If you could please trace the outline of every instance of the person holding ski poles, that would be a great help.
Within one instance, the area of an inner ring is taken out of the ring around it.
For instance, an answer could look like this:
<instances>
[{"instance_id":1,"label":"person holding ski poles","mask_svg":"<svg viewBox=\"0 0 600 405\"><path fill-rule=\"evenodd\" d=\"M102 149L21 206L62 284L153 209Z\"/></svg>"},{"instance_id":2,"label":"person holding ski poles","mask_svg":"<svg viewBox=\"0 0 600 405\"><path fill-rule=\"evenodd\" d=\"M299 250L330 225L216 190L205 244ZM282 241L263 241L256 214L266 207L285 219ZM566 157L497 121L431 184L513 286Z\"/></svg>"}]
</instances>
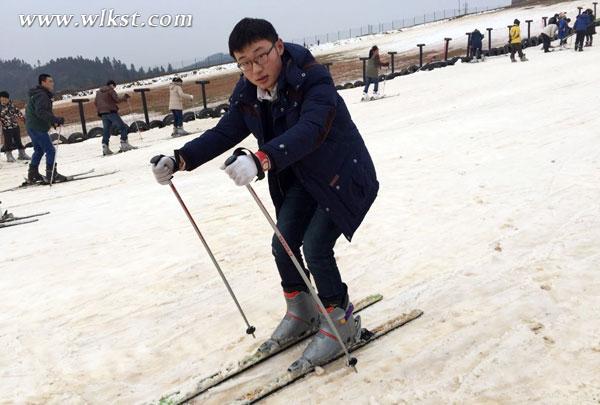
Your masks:
<instances>
[{"instance_id":1,"label":"person holding ski poles","mask_svg":"<svg viewBox=\"0 0 600 405\"><path fill-rule=\"evenodd\" d=\"M40 74L38 78L38 86L29 90L28 95L28 100L26 108L26 126L27 132L32 142L34 150L28 170L27 181L29 184L40 183L53 183L67 181L66 177L58 173L55 160L56 150L48 133L51 127L55 128L64 124L64 118L55 116L52 108L54 84L53 78L48 74ZM39 171L39 165L44 154L46 157L46 178L42 177Z\"/></svg>"},{"instance_id":2,"label":"person holding ski poles","mask_svg":"<svg viewBox=\"0 0 600 405\"><path fill-rule=\"evenodd\" d=\"M382 63L380 59L379 50L375 44L369 51L369 58L367 62L366 69L366 81L364 91L362 97L362 101L365 101L369 99L368 95L368 91L371 83L375 84L374 85L374 91L371 100L381 98L378 92L379 80L379 69L384 66L389 66L389 63Z\"/></svg>"},{"instance_id":3,"label":"person holding ski poles","mask_svg":"<svg viewBox=\"0 0 600 405\"><path fill-rule=\"evenodd\" d=\"M268 353L302 337L318 331L302 355L289 369L296 370L328 361L343 350L338 335L347 347L360 339L361 318L354 315L347 285L343 281L334 256L334 245L342 234L350 241L376 198L379 187L373 162L361 136L327 69L316 61L310 52L302 46L282 41L271 23L262 19L244 18L236 24L229 37L229 49L243 75L238 82L230 99L230 108L215 126L170 155L160 155L153 158L152 172L159 184L170 184L174 173L193 170L239 144L251 133L258 139L258 150L252 152L238 148L222 168L238 186L248 186L253 180L268 177L269 190L276 211L277 227L293 252L291 256L277 237L273 237L271 245L287 308L284 316L270 338L260 346L259 351ZM319 298L328 313L322 314L291 257L296 258L305 273L313 276ZM334 331L329 324L330 319L335 327ZM306 263L302 259L301 246Z\"/></svg>"},{"instance_id":4,"label":"person holding ski poles","mask_svg":"<svg viewBox=\"0 0 600 405\"><path fill-rule=\"evenodd\" d=\"M126 152L137 148L128 143L128 139L129 127L123 121L118 112L119 110L118 104L128 100L130 97L128 93L120 96L115 92L116 84L114 80L109 80L106 85L100 88L96 93L94 103L96 107L98 115L102 121L103 127L102 148L103 156L111 155L114 153L109 149L109 144L111 132L111 128L114 124L120 129L120 147L119 152Z\"/></svg>"}]
</instances>

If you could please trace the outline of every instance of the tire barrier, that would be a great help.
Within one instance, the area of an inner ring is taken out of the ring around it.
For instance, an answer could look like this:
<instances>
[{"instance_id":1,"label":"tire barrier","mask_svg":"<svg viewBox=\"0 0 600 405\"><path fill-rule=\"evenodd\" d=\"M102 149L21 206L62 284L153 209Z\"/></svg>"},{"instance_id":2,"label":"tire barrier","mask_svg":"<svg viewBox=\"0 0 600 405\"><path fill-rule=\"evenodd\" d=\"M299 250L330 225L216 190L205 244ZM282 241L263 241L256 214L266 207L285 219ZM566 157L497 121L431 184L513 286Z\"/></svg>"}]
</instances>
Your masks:
<instances>
[{"instance_id":1,"label":"tire barrier","mask_svg":"<svg viewBox=\"0 0 600 405\"><path fill-rule=\"evenodd\" d=\"M92 129L88 131L88 138L91 138L102 137L103 133L103 128L97 127L93 127Z\"/></svg>"},{"instance_id":2,"label":"tire barrier","mask_svg":"<svg viewBox=\"0 0 600 405\"><path fill-rule=\"evenodd\" d=\"M165 116L162 121L165 126L168 126L173 124L174 120L173 114L171 113Z\"/></svg>"},{"instance_id":3,"label":"tire barrier","mask_svg":"<svg viewBox=\"0 0 600 405\"><path fill-rule=\"evenodd\" d=\"M214 108L214 111L218 113L220 117L221 116L224 115L229 109L229 104L224 103L226 104L221 104Z\"/></svg>"},{"instance_id":4,"label":"tire barrier","mask_svg":"<svg viewBox=\"0 0 600 405\"><path fill-rule=\"evenodd\" d=\"M149 124L149 128L151 129L158 128L162 128L166 126L162 120L151 120Z\"/></svg>"},{"instance_id":5,"label":"tire barrier","mask_svg":"<svg viewBox=\"0 0 600 405\"><path fill-rule=\"evenodd\" d=\"M419 70L419 66L417 65L412 65L408 67L408 72L412 74L413 73L417 72Z\"/></svg>"},{"instance_id":6,"label":"tire barrier","mask_svg":"<svg viewBox=\"0 0 600 405\"><path fill-rule=\"evenodd\" d=\"M130 125L129 130L131 132L143 132L148 130L149 129L150 129L148 125L143 121L135 121Z\"/></svg>"},{"instance_id":7,"label":"tire barrier","mask_svg":"<svg viewBox=\"0 0 600 405\"><path fill-rule=\"evenodd\" d=\"M76 132L74 133L72 133L67 139L67 143L69 143L69 144L82 142L86 140L86 137L82 134L84 133Z\"/></svg>"},{"instance_id":8,"label":"tire barrier","mask_svg":"<svg viewBox=\"0 0 600 405\"><path fill-rule=\"evenodd\" d=\"M50 133L50 137L52 141L52 142L56 142L58 139L58 143L60 144L64 144L68 142L67 138L62 135L60 135L56 133L52 133L51 135Z\"/></svg>"},{"instance_id":9,"label":"tire barrier","mask_svg":"<svg viewBox=\"0 0 600 405\"><path fill-rule=\"evenodd\" d=\"M345 83L343 86L344 89L349 89L354 88L354 84L352 83Z\"/></svg>"},{"instance_id":10,"label":"tire barrier","mask_svg":"<svg viewBox=\"0 0 600 405\"><path fill-rule=\"evenodd\" d=\"M359 80L353 83L353 87L357 88L358 87L363 87L365 85L363 81Z\"/></svg>"},{"instance_id":11,"label":"tire barrier","mask_svg":"<svg viewBox=\"0 0 600 405\"><path fill-rule=\"evenodd\" d=\"M196 119L195 113L191 111L190 111L183 114L183 122L187 122L192 121Z\"/></svg>"},{"instance_id":12,"label":"tire barrier","mask_svg":"<svg viewBox=\"0 0 600 405\"><path fill-rule=\"evenodd\" d=\"M211 116L212 110L213 109L207 108L205 109L203 109L195 113L196 118L199 119L209 118Z\"/></svg>"}]
</instances>

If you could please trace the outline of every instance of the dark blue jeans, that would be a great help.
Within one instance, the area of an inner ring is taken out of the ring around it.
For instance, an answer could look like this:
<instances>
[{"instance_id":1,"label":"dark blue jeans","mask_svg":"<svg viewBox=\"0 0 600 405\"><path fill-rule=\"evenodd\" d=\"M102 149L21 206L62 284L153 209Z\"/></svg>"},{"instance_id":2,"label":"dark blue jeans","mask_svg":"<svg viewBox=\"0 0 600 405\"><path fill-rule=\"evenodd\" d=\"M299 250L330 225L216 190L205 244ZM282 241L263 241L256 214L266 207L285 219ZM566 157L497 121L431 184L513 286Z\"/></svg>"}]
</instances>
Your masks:
<instances>
[{"instance_id":1,"label":"dark blue jeans","mask_svg":"<svg viewBox=\"0 0 600 405\"><path fill-rule=\"evenodd\" d=\"M175 128L182 127L183 123L183 114L182 110L171 110L172 114L173 114L174 120L173 124Z\"/></svg>"},{"instance_id":2,"label":"dark blue jeans","mask_svg":"<svg viewBox=\"0 0 600 405\"><path fill-rule=\"evenodd\" d=\"M374 92L378 92L379 77L366 77L366 81L364 91L364 93L368 93L369 88L371 83L374 83Z\"/></svg>"},{"instance_id":3,"label":"dark blue jeans","mask_svg":"<svg viewBox=\"0 0 600 405\"><path fill-rule=\"evenodd\" d=\"M34 152L31 159L31 165L37 167L38 167L44 154L46 155L46 167L53 167L55 159L55 148L48 133L49 132L38 131L33 129L27 128L27 131L33 145Z\"/></svg>"},{"instance_id":4,"label":"dark blue jeans","mask_svg":"<svg viewBox=\"0 0 600 405\"><path fill-rule=\"evenodd\" d=\"M325 305L339 305L345 298L347 291L347 287L342 281L334 255L334 245L342 233L328 215L316 202L310 194L296 180L285 193L284 201L278 213L277 222L278 227L294 254L306 273L313 276L320 297ZM272 249L284 291L308 291L296 268L276 236L273 236ZM308 271L304 264L300 250L302 245Z\"/></svg>"},{"instance_id":5,"label":"dark blue jeans","mask_svg":"<svg viewBox=\"0 0 600 405\"><path fill-rule=\"evenodd\" d=\"M110 131L112 126L115 125L120 129L121 137L121 141L127 141L128 137L129 127L125 124L121 118L118 113L109 113L107 114L103 114L101 115L103 127L103 132L102 143L108 146L109 142L111 133Z\"/></svg>"}]
</instances>

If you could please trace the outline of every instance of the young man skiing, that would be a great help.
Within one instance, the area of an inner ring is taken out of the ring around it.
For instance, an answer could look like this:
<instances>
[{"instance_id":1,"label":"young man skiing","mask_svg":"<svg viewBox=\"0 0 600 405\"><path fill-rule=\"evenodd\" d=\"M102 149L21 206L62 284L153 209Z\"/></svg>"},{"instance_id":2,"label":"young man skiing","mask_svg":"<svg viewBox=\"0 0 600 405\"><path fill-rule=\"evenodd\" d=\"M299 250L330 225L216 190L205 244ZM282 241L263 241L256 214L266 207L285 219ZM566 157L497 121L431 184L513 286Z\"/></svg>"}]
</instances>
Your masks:
<instances>
[{"instance_id":1,"label":"young man skiing","mask_svg":"<svg viewBox=\"0 0 600 405\"><path fill-rule=\"evenodd\" d=\"M20 110L15 107L10 99L9 93L5 91L0 91L0 128L4 139L3 146L1 151L6 154L7 162L16 162L11 152L14 150L18 150L18 160L30 160L30 157L25 153L25 149L22 143L19 122L24 122L25 119Z\"/></svg>"},{"instance_id":2,"label":"young man skiing","mask_svg":"<svg viewBox=\"0 0 600 405\"><path fill-rule=\"evenodd\" d=\"M379 80L379 69L384 66L389 66L389 63L382 63L380 59L379 50L376 45L370 49L369 54L369 58L366 65L366 81L364 90L362 98L362 101L366 101L369 99L368 95L368 91L371 83L375 84L374 85L374 90L371 100L381 98L378 92Z\"/></svg>"},{"instance_id":3,"label":"young man skiing","mask_svg":"<svg viewBox=\"0 0 600 405\"><path fill-rule=\"evenodd\" d=\"M363 140L325 67L317 63L309 51L301 46L283 42L269 22L261 19L243 18L234 28L229 38L229 48L243 74L230 97L230 108L214 128L186 144L173 155L154 157L153 173L160 184L168 184L174 172L184 170L191 171L237 145L251 133L257 138L259 150L238 157L234 162L222 168L238 186L244 186L267 173L270 194L275 207L278 227L306 273L313 276L320 297L345 344L350 345L360 336L360 318L354 316L347 286L343 282L334 257L334 244L342 234L350 240L375 199L379 187L373 163ZM272 335L258 350L271 352L291 341L319 330L300 358L290 368L297 369L325 362L341 351L341 346L317 306L292 261L277 238L272 238L272 251L281 280L287 311ZM304 266L300 250L302 246L306 262Z\"/></svg>"},{"instance_id":4,"label":"young man skiing","mask_svg":"<svg viewBox=\"0 0 600 405\"><path fill-rule=\"evenodd\" d=\"M32 142L34 150L28 172L27 182L31 184L35 183L44 182L53 183L67 181L66 177L58 173L56 167L55 158L56 150L48 133L50 127L56 127L64 124L64 118L55 116L52 109L52 101L54 86L54 80L49 74L41 74L38 78L38 86L29 90L28 97L28 102L26 108L26 124L27 132ZM46 159L46 178L42 177L39 172L39 165L45 153Z\"/></svg>"},{"instance_id":5,"label":"young man skiing","mask_svg":"<svg viewBox=\"0 0 600 405\"><path fill-rule=\"evenodd\" d=\"M183 80L179 77L174 77L170 86L169 99L169 109L172 113L174 118L172 136L175 137L187 135L190 133L183 129L183 99L193 100L193 95L184 93L182 87Z\"/></svg>"},{"instance_id":6,"label":"young man skiing","mask_svg":"<svg viewBox=\"0 0 600 405\"><path fill-rule=\"evenodd\" d=\"M511 52L510 54L511 62L516 62L515 55L518 52L520 60L524 62L528 60L522 50L521 36L520 31L520 22L518 19L514 19L514 25L510 29L510 42Z\"/></svg>"},{"instance_id":7,"label":"young man skiing","mask_svg":"<svg viewBox=\"0 0 600 405\"><path fill-rule=\"evenodd\" d=\"M138 148L129 144L128 139L129 127L123 121L118 113L119 109L118 104L128 100L131 97L127 94L120 96L115 92L116 85L115 81L109 80L106 85L100 88L96 93L94 103L97 109L98 116L102 119L103 128L102 147L102 151L104 156L113 154L109 147L109 142L111 134L111 127L115 124L119 129L121 134L120 141L121 139L119 152L124 152Z\"/></svg>"}]
</instances>

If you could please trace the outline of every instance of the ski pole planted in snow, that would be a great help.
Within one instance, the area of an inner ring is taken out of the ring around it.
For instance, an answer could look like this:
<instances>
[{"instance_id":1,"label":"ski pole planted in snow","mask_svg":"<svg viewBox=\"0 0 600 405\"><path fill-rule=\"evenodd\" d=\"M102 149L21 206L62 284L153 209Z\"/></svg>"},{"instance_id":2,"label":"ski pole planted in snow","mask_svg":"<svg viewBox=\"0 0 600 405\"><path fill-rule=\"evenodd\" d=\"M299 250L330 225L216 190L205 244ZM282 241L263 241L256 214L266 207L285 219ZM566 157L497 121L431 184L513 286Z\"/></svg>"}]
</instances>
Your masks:
<instances>
[{"instance_id":1,"label":"ski pole planted in snow","mask_svg":"<svg viewBox=\"0 0 600 405\"><path fill-rule=\"evenodd\" d=\"M53 182L55 174L56 168L57 163L56 163L58 155L58 144L60 143L60 139L62 131L62 127L60 126L59 125L58 130L57 142L55 146L55 155L51 174L51 178L49 180L49 186L52 187Z\"/></svg>"},{"instance_id":2,"label":"ski pole planted in snow","mask_svg":"<svg viewBox=\"0 0 600 405\"><path fill-rule=\"evenodd\" d=\"M246 333L253 336L255 339L255 327L250 325L245 314L240 305L224 274L214 256L212 252L192 216L173 183L169 180L169 185L189 220L207 252L210 258L217 270L236 306L247 326ZM152 164L156 165L161 157L155 156L151 161Z\"/></svg>"},{"instance_id":3,"label":"ski pole planted in snow","mask_svg":"<svg viewBox=\"0 0 600 405\"><path fill-rule=\"evenodd\" d=\"M356 371L357 358L351 356L342 339L334 323L325 308L317 293L299 263L294 254L269 213L251 185L246 185L247 188L272 228L281 244L293 263L323 315L335 335L343 350L347 360L347 366L351 367ZM225 166L229 166L231 164L238 158L235 154L226 160Z\"/></svg>"}]
</instances>

